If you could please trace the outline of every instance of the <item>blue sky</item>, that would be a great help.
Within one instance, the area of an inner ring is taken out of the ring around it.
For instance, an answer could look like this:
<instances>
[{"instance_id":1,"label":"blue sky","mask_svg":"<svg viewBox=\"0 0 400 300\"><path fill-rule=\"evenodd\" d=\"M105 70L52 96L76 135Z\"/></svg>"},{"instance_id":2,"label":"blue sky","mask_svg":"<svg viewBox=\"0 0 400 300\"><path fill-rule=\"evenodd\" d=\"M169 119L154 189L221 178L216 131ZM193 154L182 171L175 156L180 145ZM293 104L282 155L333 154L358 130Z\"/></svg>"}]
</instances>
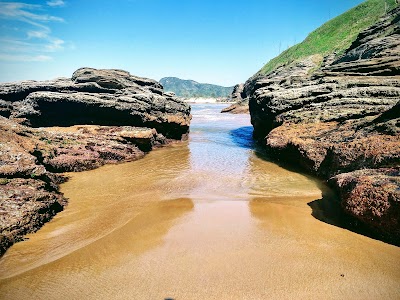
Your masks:
<instances>
[{"instance_id":1,"label":"blue sky","mask_svg":"<svg viewBox=\"0 0 400 300\"><path fill-rule=\"evenodd\" d=\"M127 70L133 74L158 80L163 77L172 76L228 86L244 81L256 72L270 59L279 54L279 49L283 50L301 41L313 30L328 20L359 4L363 0L310 0L262 1L248 0L244 1L208 0L198 1L182 0L55 0L9 2L0 1L0 82L28 79L43 80L58 77L70 77L75 69L85 66L100 68L117 68Z\"/></svg>"}]
</instances>

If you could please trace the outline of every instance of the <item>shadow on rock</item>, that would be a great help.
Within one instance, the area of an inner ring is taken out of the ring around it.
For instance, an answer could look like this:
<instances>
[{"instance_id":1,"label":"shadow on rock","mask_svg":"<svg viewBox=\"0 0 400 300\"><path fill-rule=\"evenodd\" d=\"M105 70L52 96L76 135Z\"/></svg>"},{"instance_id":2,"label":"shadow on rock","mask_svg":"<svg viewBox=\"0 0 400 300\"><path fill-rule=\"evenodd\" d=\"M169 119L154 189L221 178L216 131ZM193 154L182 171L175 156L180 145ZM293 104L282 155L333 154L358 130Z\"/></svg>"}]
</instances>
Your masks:
<instances>
[{"instance_id":1,"label":"shadow on rock","mask_svg":"<svg viewBox=\"0 0 400 300\"><path fill-rule=\"evenodd\" d=\"M373 239L397 246L400 246L400 241L391 238L375 232L359 221L351 216L347 215L343 210L340 204L340 198L335 192L324 184L320 182L319 186L322 191L322 198L317 200L312 201L306 204L312 209L312 216L318 220L331 225L342 228Z\"/></svg>"}]
</instances>

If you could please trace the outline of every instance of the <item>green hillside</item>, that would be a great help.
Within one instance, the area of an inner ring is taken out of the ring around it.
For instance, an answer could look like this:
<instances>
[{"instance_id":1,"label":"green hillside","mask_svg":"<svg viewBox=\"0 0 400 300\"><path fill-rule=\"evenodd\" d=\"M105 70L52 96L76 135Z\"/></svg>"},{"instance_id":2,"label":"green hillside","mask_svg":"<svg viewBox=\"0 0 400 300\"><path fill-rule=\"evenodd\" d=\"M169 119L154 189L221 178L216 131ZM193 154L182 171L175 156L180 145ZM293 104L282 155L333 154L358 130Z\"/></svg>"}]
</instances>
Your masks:
<instances>
[{"instance_id":1,"label":"green hillside","mask_svg":"<svg viewBox=\"0 0 400 300\"><path fill-rule=\"evenodd\" d=\"M393 9L396 5L396 0L368 0L353 8L339 16L327 22L311 33L308 36L303 42L293 46L268 62L258 73L265 74L269 73L278 67L284 65L289 64L300 59L313 55L318 55L322 57L328 54L335 52L340 53L347 49L356 38L359 33L363 30L377 22L380 17L385 14L385 10Z\"/></svg>"},{"instance_id":2,"label":"green hillside","mask_svg":"<svg viewBox=\"0 0 400 300\"><path fill-rule=\"evenodd\" d=\"M191 80L184 80L174 77L165 77L160 80L160 82L163 86L165 91L170 92L174 92L177 96L190 98L191 97L209 97L213 98L220 97L228 97L231 93L234 87L225 87L211 84L207 84L199 83L195 81Z\"/></svg>"}]
</instances>

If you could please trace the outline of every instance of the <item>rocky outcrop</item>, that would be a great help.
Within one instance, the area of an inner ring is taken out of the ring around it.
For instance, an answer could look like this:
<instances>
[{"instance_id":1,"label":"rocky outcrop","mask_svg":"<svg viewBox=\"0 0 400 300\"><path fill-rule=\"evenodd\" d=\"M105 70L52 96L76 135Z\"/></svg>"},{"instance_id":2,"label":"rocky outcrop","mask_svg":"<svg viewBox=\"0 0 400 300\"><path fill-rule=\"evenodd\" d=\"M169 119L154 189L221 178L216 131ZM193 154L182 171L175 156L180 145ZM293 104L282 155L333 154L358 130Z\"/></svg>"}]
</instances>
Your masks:
<instances>
[{"instance_id":1,"label":"rocky outcrop","mask_svg":"<svg viewBox=\"0 0 400 300\"><path fill-rule=\"evenodd\" d=\"M305 76L307 77L312 70L317 68L321 58L318 56L310 56L310 57L287 66L282 66L267 75L256 74L250 78L243 84L239 84L235 86L231 96L232 100L234 103L220 112L243 113L249 113L249 101L251 97L253 97L255 92L264 87L270 91L273 91L280 88L280 85L285 83L289 86L295 84L299 84L299 82L303 81ZM332 60L332 57L327 57L325 61Z\"/></svg>"},{"instance_id":2,"label":"rocky outcrop","mask_svg":"<svg viewBox=\"0 0 400 300\"><path fill-rule=\"evenodd\" d=\"M244 84L239 84L235 86L234 87L231 96L231 101L235 103L230 105L230 106L223 109L222 109L221 113L235 113L233 114L249 113L248 102L248 97L245 95L244 90Z\"/></svg>"},{"instance_id":3,"label":"rocky outcrop","mask_svg":"<svg viewBox=\"0 0 400 300\"><path fill-rule=\"evenodd\" d=\"M153 80L132 76L127 72L119 70L99 70L84 68L76 71L70 79L59 79L44 82L28 81L0 85L0 129L0 255L15 242L23 239L24 234L35 231L49 220L68 203L58 189L58 184L66 179L58 173L93 169L105 164L138 159L153 148L170 142L174 139L183 139L187 136L190 120L190 107L176 98L173 94L164 93L160 84Z\"/></svg>"},{"instance_id":4,"label":"rocky outcrop","mask_svg":"<svg viewBox=\"0 0 400 300\"><path fill-rule=\"evenodd\" d=\"M377 24L361 33L348 50L340 57L333 55L325 58L320 65L315 57L278 69L266 76L255 76L245 83L244 89L249 97L249 106L255 137L264 141L270 152L285 160L292 161L327 180L340 191L342 209L374 231L399 244L400 240L399 222L400 218L399 196L400 184L398 178L400 166L400 36L399 18L400 8L396 8L380 20Z\"/></svg>"},{"instance_id":5,"label":"rocky outcrop","mask_svg":"<svg viewBox=\"0 0 400 300\"><path fill-rule=\"evenodd\" d=\"M88 68L83 68L75 71L71 79L60 79L44 82L27 81L19 83L4 84L0 85L0 108L3 116L24 119L24 124L34 127L51 126L67 126L87 124L92 124L112 126L134 126L154 128L167 138L180 139L188 132L190 121L190 107L169 93L164 93L160 84L153 80L134 76L125 71L119 70L99 70Z\"/></svg>"},{"instance_id":6,"label":"rocky outcrop","mask_svg":"<svg viewBox=\"0 0 400 300\"><path fill-rule=\"evenodd\" d=\"M58 192L58 184L66 179L57 173L64 172L72 172L93 169L105 164L135 160L144 156L145 152L155 146L164 144L168 141L154 129L147 128L88 125L82 125L65 128L58 127L52 128L32 128L18 124L6 118L0 117L0 200L1 217L0 222L0 253L4 252L14 242L22 239L23 235L36 230L64 207L68 201Z\"/></svg>"}]
</instances>

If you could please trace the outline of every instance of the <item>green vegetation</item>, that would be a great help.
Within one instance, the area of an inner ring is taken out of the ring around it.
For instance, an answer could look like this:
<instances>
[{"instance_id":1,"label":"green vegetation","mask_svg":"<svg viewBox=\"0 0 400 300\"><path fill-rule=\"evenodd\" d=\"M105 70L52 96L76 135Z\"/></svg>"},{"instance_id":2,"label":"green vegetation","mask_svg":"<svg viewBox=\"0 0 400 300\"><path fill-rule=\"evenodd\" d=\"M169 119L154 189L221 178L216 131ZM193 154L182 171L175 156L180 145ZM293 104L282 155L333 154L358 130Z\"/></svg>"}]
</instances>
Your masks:
<instances>
[{"instance_id":1,"label":"green vegetation","mask_svg":"<svg viewBox=\"0 0 400 300\"><path fill-rule=\"evenodd\" d=\"M339 16L327 22L311 33L308 36L303 42L293 46L268 62L258 73L267 74L274 70L280 66L289 64L312 55L318 56L322 57L333 52L342 53L347 49L356 38L359 33L363 30L377 22L378 19L385 14L385 10L391 10L397 5L395 0L368 0L353 8Z\"/></svg>"},{"instance_id":2,"label":"green vegetation","mask_svg":"<svg viewBox=\"0 0 400 300\"><path fill-rule=\"evenodd\" d=\"M184 80L174 77L161 78L160 82L163 86L165 91L170 92L174 92L177 96L190 98L193 97L204 97L211 98L224 97L228 97L231 93L234 87L224 87L216 85L210 84L204 84L191 80Z\"/></svg>"}]
</instances>

